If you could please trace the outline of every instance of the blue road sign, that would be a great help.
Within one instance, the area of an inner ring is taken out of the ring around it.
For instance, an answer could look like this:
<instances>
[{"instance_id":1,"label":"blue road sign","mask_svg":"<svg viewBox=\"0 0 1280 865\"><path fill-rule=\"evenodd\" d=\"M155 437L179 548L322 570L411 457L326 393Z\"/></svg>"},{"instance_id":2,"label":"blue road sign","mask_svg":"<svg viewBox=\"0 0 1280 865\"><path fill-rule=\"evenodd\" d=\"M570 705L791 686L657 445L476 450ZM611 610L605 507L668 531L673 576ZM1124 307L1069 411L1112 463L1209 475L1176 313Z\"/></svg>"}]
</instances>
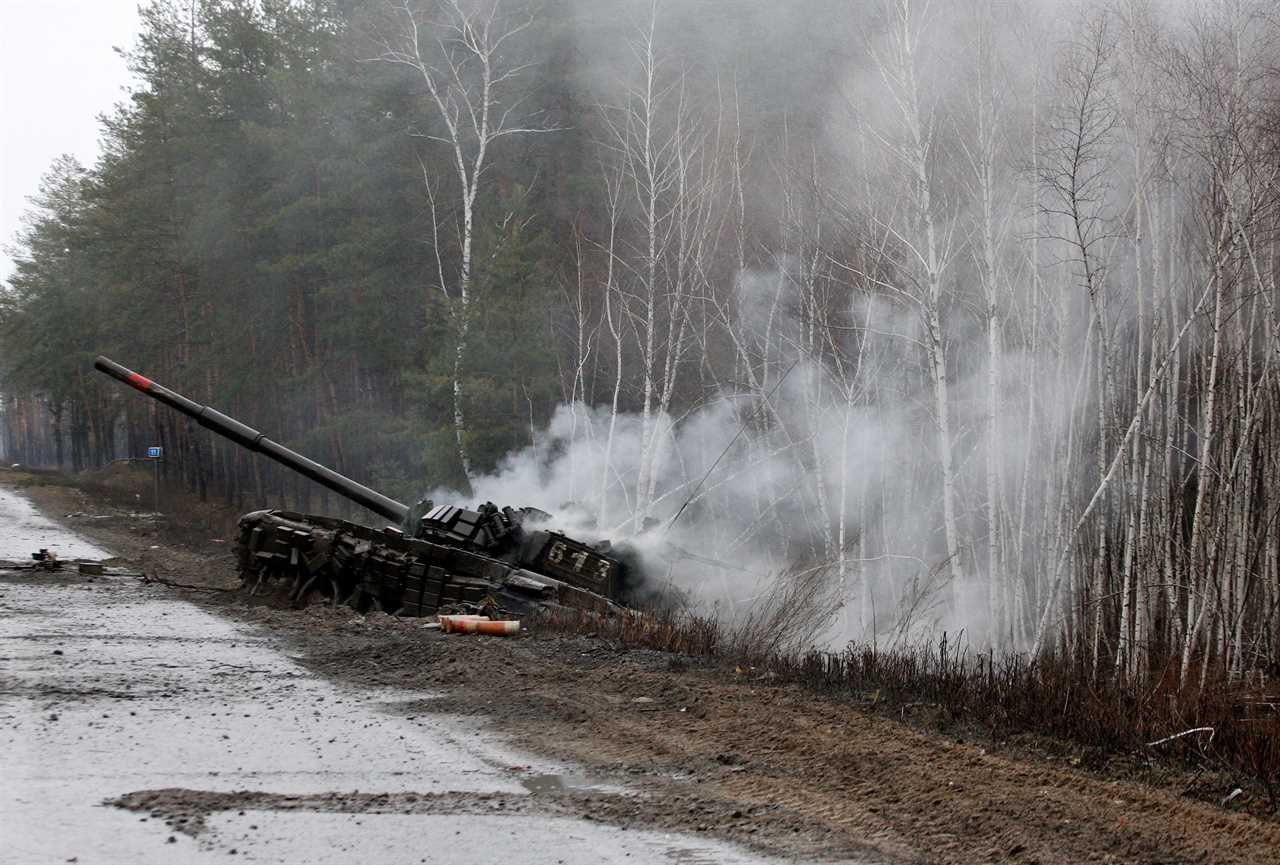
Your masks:
<instances>
[{"instance_id":1,"label":"blue road sign","mask_svg":"<svg viewBox=\"0 0 1280 865\"><path fill-rule=\"evenodd\" d=\"M162 448L158 446L151 446L147 448L147 458L152 459L159 459L162 455Z\"/></svg>"}]
</instances>

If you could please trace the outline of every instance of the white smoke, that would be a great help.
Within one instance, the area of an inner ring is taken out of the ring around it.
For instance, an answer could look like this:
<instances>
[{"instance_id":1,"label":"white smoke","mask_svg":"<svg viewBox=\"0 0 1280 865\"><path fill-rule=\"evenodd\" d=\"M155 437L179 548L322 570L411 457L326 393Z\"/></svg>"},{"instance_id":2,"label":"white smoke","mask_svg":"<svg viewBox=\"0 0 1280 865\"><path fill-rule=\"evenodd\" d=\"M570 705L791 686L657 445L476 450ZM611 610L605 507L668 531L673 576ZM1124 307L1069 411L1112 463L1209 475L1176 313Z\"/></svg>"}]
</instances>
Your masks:
<instances>
[{"instance_id":1,"label":"white smoke","mask_svg":"<svg viewBox=\"0 0 1280 865\"><path fill-rule=\"evenodd\" d=\"M563 404L532 446L508 456L492 474L474 480L475 499L541 507L568 533L633 542L644 552L649 572L709 604L743 604L786 569L827 566L838 585L840 628L833 638L910 635L929 628L966 631L979 644L1000 626L1002 644L1025 642L1045 573L1066 541L1061 521L1076 487L1061 475L1097 469L1084 463L1098 429L1090 386L1089 307L1071 256L1028 163L1072 95L1055 93L1055 62L1088 16L1047 1L981 22L971 4L937 4L913 71L919 78L919 116L934 147L926 161L932 214L945 261L936 311L946 362L950 440L942 445L922 302L919 174L903 168L907 132L890 76L876 66L890 57L884 19L839 19L852 38L820 87L813 67L789 69L774 89L749 72L734 85L765 96L808 85L827 109L819 126L787 126L820 174L821 201L779 234L826 231L813 247L839 263L819 277L805 241L782 238L764 261L709 289L733 314L718 325L733 329L732 377L685 415L618 413L603 406ZM980 32L987 33L1000 100L996 230L1000 233L998 349L991 349L977 249L981 223L970 162L980 84L974 54ZM1135 182L1121 171L1136 131L1119 124L1098 153L1114 176L1093 202L1100 229L1124 237L1120 218ZM606 102L618 89L618 18L590 5L583 12L608 35L589 47L588 86ZM958 548L950 560L944 533L940 452L953 460ZM1136 315L1128 296L1102 285L1108 339L1121 340ZM1121 284L1136 266L1129 245L1120 239L1107 247L1106 278ZM664 24L688 23L680 40L696 40L707 24L694 4L671 4ZM735 42L709 38L707 64L734 66ZM769 5L778 29L813 27L802 11ZM781 204L755 189L756 217L785 222ZM641 28L651 7L618 0L612 7L640 11L626 37ZM771 153L779 186L787 187L785 157ZM987 364L997 366L994 421ZM827 241L850 226L865 237ZM992 565L988 543L996 535L1000 562ZM436 490L436 500L459 500L455 492Z\"/></svg>"}]
</instances>

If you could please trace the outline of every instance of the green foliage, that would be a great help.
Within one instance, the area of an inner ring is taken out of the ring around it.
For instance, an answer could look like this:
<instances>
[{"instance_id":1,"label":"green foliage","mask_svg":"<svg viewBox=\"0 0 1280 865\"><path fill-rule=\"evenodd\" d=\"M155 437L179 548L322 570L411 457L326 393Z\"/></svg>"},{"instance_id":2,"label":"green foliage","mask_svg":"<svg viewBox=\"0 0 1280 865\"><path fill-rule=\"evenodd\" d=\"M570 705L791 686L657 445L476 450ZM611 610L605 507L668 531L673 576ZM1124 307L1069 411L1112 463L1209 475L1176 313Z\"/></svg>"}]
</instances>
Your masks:
<instances>
[{"instance_id":1,"label":"green foliage","mask_svg":"<svg viewBox=\"0 0 1280 865\"><path fill-rule=\"evenodd\" d=\"M552 257L547 233L539 229L528 206L526 189L514 185L492 211L509 215L500 223L485 223L477 243L482 255L477 264L471 312L472 328L466 359L465 390L473 440L468 444L474 461L481 470L492 468L508 452L531 443L532 430L543 426L559 395L559 378L553 346L555 317L567 315L559 306L554 278L547 263Z\"/></svg>"},{"instance_id":2,"label":"green foliage","mask_svg":"<svg viewBox=\"0 0 1280 865\"><path fill-rule=\"evenodd\" d=\"M159 0L142 9L142 34L127 59L139 82L126 105L104 121L102 159L89 171L66 159L54 164L21 245L16 273L0 299L4 392L41 398L57 411L70 399L112 417L137 406L89 371L95 353L108 353L199 399L210 401L283 439L309 448L317 459L344 462L358 475L377 459L413 466L422 440L405 430L404 371L425 362L420 340L425 265L417 171L404 123L388 106L403 106L404 81L356 63L346 4L221 1L198 3L193 21L186 4ZM368 431L398 428L398 435L374 438Z\"/></svg>"},{"instance_id":3,"label":"green foliage","mask_svg":"<svg viewBox=\"0 0 1280 865\"><path fill-rule=\"evenodd\" d=\"M111 429L125 413L132 430L152 414L90 370L94 354L108 354L201 401L207 401L320 460L409 497L439 484L463 485L453 429L453 384L460 309L456 285L440 286L439 270L456 271L450 189L440 189L441 248L436 251L421 161L434 177L450 178L449 154L421 138L438 121L411 74L365 60L374 52L365 30L372 3L209 0L191 7L177 0L156 0L142 10L142 34L126 58L138 82L126 105L103 121L103 157L89 170L63 159L52 167L21 247L16 273L0 297L3 390L42 401L55 412L70 404L96 419L77 435ZM468 421L467 443L478 469L492 468L509 449L529 443L530 428L545 421L559 395L553 332L559 250L549 238L541 201L531 201L525 184L553 154L543 143L525 152L505 141L479 202L468 334L461 375ZM174 435L174 468L190 479L218 473L207 446L196 447L162 419L152 435ZM261 480L247 461L236 468L241 486L291 488L270 466ZM115 455L116 441L95 433L101 458Z\"/></svg>"},{"instance_id":4,"label":"green foliage","mask_svg":"<svg viewBox=\"0 0 1280 865\"><path fill-rule=\"evenodd\" d=\"M76 397L78 373L86 359L88 346L99 330L102 295L95 288L93 277L93 250L83 241L91 229L92 212L88 205L86 187L91 181L75 159L60 156L43 180L24 242L25 255L19 256L9 290L0 301L0 337L3 341L4 372L7 379L21 388L43 392L61 401Z\"/></svg>"}]
</instances>

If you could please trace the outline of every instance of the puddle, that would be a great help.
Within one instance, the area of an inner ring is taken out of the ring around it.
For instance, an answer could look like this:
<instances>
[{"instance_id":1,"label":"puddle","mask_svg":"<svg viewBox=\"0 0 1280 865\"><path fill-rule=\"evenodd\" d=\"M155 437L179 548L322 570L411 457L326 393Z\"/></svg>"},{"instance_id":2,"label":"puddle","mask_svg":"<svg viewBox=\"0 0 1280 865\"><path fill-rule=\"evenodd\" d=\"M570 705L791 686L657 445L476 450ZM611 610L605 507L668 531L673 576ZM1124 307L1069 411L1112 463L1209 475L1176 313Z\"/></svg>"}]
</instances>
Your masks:
<instances>
[{"instance_id":1,"label":"puddle","mask_svg":"<svg viewBox=\"0 0 1280 865\"><path fill-rule=\"evenodd\" d=\"M530 794L559 793L571 789L560 775L550 774L541 774L520 778L520 783Z\"/></svg>"},{"instance_id":2,"label":"puddle","mask_svg":"<svg viewBox=\"0 0 1280 865\"><path fill-rule=\"evenodd\" d=\"M568 792L625 795L631 792L623 788L593 783L584 775L541 773L537 774L526 774L518 779L521 786L530 794L555 794Z\"/></svg>"},{"instance_id":3,"label":"puddle","mask_svg":"<svg viewBox=\"0 0 1280 865\"><path fill-rule=\"evenodd\" d=\"M679 865L720 865L721 860L712 856L710 851L703 849L681 848L669 848L663 851L667 859Z\"/></svg>"}]
</instances>

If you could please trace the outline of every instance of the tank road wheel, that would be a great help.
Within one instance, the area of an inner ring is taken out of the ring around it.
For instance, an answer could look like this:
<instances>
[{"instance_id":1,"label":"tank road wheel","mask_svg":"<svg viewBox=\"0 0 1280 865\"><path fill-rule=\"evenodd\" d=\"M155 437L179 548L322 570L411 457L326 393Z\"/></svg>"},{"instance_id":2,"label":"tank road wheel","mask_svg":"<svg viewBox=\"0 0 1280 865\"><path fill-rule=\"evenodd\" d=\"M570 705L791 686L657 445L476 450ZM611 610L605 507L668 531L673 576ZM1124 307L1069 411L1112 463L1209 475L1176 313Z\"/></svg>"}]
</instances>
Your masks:
<instances>
[{"instance_id":1,"label":"tank road wheel","mask_svg":"<svg viewBox=\"0 0 1280 865\"><path fill-rule=\"evenodd\" d=\"M472 609L492 595L505 599L510 592L588 611L612 611L625 585L626 564L605 541L586 543L550 529L550 515L535 508L500 508L488 501L472 510L423 500L411 508L286 448L247 425L169 389L101 355L94 360L94 368L173 409L237 446L280 464L378 515L390 524L380 528L360 525L336 518L271 509L250 512L239 517L235 551L243 593L252 596L270 591L276 578L294 605L304 605L312 594L328 590L334 606L344 602L361 612L371 609L421 615L449 605Z\"/></svg>"},{"instance_id":2,"label":"tank road wheel","mask_svg":"<svg viewBox=\"0 0 1280 865\"><path fill-rule=\"evenodd\" d=\"M313 574L300 588L296 588L302 579L303 574L300 570L294 584L296 591L291 590L289 598L290 603L296 608L300 608L305 605L305 600L312 588L320 578L320 572Z\"/></svg>"},{"instance_id":3,"label":"tank road wheel","mask_svg":"<svg viewBox=\"0 0 1280 865\"><path fill-rule=\"evenodd\" d=\"M257 569L257 576L253 586L248 593L251 597L255 595L262 584L267 574L268 569L268 565L264 564Z\"/></svg>"}]
</instances>

